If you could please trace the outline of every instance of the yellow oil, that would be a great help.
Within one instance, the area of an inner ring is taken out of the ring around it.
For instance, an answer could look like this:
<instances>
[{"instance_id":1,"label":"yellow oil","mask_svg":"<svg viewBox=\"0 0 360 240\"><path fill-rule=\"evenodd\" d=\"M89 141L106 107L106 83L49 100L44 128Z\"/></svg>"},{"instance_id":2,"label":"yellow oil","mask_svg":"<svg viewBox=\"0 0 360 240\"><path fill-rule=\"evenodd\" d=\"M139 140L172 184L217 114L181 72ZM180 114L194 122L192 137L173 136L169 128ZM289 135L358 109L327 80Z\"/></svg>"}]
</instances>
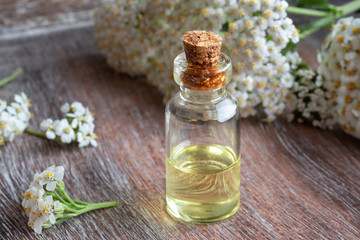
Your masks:
<instances>
[{"instance_id":1,"label":"yellow oil","mask_svg":"<svg viewBox=\"0 0 360 240\"><path fill-rule=\"evenodd\" d=\"M174 217L184 221L202 223L219 221L229 217L235 213L238 209L240 201L240 156L238 159L232 149L226 146L218 145L195 145L174 148L166 162L166 190L167 210Z\"/></svg>"}]
</instances>

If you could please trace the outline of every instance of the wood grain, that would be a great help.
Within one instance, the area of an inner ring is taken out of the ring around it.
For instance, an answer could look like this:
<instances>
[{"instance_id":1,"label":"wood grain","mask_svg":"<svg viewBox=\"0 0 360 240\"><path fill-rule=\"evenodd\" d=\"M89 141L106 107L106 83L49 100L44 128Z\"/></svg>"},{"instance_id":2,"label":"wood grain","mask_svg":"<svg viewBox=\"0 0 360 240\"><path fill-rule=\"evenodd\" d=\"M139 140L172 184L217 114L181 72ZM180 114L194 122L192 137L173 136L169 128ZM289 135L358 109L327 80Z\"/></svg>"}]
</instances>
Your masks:
<instances>
[{"instance_id":1,"label":"wood grain","mask_svg":"<svg viewBox=\"0 0 360 240\"><path fill-rule=\"evenodd\" d=\"M55 29L69 28L73 28L77 26L91 25L93 21L93 9L99 5L104 0L0 0L0 38L15 38L20 36L37 34L42 33L46 33Z\"/></svg>"},{"instance_id":2,"label":"wood grain","mask_svg":"<svg viewBox=\"0 0 360 240\"><path fill-rule=\"evenodd\" d=\"M242 127L241 207L237 214L229 219L218 223L206 225L184 224L173 220L165 211L164 107L161 94L154 88L145 84L143 78L136 79L114 73L107 65L103 57L95 51L91 28L83 28L48 35L1 42L0 53L0 73L6 75L18 66L23 66L24 72L20 78L0 89L0 98L9 99L14 94L24 90L32 100L34 117L31 121L31 128L36 129L41 120L47 117L60 118L59 107L65 102L78 100L85 103L96 113L96 132L99 136L99 148L78 149L75 145L63 146L27 135L20 137L0 150L0 235L3 239L190 239L357 239L360 235L360 170L360 141L338 131L324 131L304 125L279 120L270 125L253 120L244 120ZM27 187L36 171L40 171L51 164L62 165L66 168L65 182L71 195L77 199L96 202L112 200L120 200L120 207L91 212L45 230L42 235L37 235L25 225L27 221L20 204L20 195Z\"/></svg>"}]
</instances>

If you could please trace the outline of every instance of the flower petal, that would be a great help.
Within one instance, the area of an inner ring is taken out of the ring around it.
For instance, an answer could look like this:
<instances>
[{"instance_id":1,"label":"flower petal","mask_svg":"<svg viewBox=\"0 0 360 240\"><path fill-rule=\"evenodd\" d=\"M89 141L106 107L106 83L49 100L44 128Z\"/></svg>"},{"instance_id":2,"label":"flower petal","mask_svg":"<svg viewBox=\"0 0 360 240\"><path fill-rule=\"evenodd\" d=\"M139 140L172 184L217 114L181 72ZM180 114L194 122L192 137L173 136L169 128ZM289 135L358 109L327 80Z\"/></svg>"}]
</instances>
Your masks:
<instances>
[{"instance_id":1,"label":"flower petal","mask_svg":"<svg viewBox=\"0 0 360 240\"><path fill-rule=\"evenodd\" d=\"M64 167L62 166L58 166L57 168L56 166L55 173L55 180L59 181L63 180L64 174Z\"/></svg>"},{"instance_id":2,"label":"flower petal","mask_svg":"<svg viewBox=\"0 0 360 240\"><path fill-rule=\"evenodd\" d=\"M56 220L55 216L52 212L49 216L49 220L51 224L55 224Z\"/></svg>"},{"instance_id":3,"label":"flower petal","mask_svg":"<svg viewBox=\"0 0 360 240\"><path fill-rule=\"evenodd\" d=\"M49 182L46 186L46 190L49 191L54 191L56 187L56 181L51 181L53 182Z\"/></svg>"}]
</instances>

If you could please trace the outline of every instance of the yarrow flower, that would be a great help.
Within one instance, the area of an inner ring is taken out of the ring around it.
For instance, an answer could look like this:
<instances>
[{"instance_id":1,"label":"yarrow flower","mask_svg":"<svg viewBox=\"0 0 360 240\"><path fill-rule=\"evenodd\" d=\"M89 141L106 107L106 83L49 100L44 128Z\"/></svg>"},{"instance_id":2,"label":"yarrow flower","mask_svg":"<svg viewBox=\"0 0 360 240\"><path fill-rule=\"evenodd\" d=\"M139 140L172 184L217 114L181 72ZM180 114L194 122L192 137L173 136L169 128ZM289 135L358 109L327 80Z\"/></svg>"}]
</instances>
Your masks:
<instances>
[{"instance_id":1,"label":"yarrow flower","mask_svg":"<svg viewBox=\"0 0 360 240\"><path fill-rule=\"evenodd\" d=\"M29 187L22 195L22 206L25 211L25 214L29 217L28 224L37 233L41 233L43 228L48 228L57 223L59 223L70 218L92 210L108 207L118 206L118 201L98 203L90 203L72 200L67 194L65 190L65 186L63 181L64 171L64 167L60 166L51 166L39 174L35 174L34 178Z\"/></svg>"},{"instance_id":2,"label":"yarrow flower","mask_svg":"<svg viewBox=\"0 0 360 240\"><path fill-rule=\"evenodd\" d=\"M45 132L45 137L51 140L55 140L59 142L68 144L73 142L77 142L80 147L84 147L90 145L97 147L97 136L94 132L95 127L93 113L91 113L89 109L84 107L82 103L78 102L71 103L73 104L66 103L61 107L61 111L65 114L65 118L60 120L53 120L49 118L42 121L40 125L40 129Z\"/></svg>"},{"instance_id":3,"label":"yarrow flower","mask_svg":"<svg viewBox=\"0 0 360 240\"><path fill-rule=\"evenodd\" d=\"M30 101L27 97L25 93L22 92L21 94L17 94L14 96L14 100L8 103L0 98L0 145L5 145L5 141L13 141L16 136L22 134L28 125L29 121L32 116L29 110L30 105L31 107Z\"/></svg>"},{"instance_id":4,"label":"yarrow flower","mask_svg":"<svg viewBox=\"0 0 360 240\"><path fill-rule=\"evenodd\" d=\"M290 65L292 75L295 77L295 81L286 98L287 100L287 117L289 121L295 120L299 122L311 122L313 126L323 128L332 128L336 121L336 114L330 100L327 96L327 91L324 89L323 84L322 77L313 70L309 68L307 64L301 59L297 52L289 52L286 56Z\"/></svg>"},{"instance_id":5,"label":"yarrow flower","mask_svg":"<svg viewBox=\"0 0 360 240\"><path fill-rule=\"evenodd\" d=\"M108 64L117 71L125 72L131 75L146 75L149 82L157 87L165 94L167 99L176 92L177 88L172 78L173 59L182 51L182 44L179 40L184 32L196 29L204 29L218 33L224 36L223 51L231 57L234 66L233 81L228 85L228 89L239 101L243 117L257 114L259 110L265 113L267 121L273 121L277 115L282 113L285 107L285 97L294 80L290 72L290 66L282 52L289 42L297 43L300 37L291 19L287 17L286 10L288 3L283 0L271 0L267 1L253 0L229 1L220 0L202 1L178 0L168 1L114 0L104 4L96 11L95 30L95 37L101 51L105 54Z\"/></svg>"},{"instance_id":6,"label":"yarrow flower","mask_svg":"<svg viewBox=\"0 0 360 240\"><path fill-rule=\"evenodd\" d=\"M318 55L319 65L318 72L322 77L324 87L326 90L326 95L334 109L340 127L346 132L360 139L360 58L360 18L349 17L341 19L334 25L332 30L325 40L321 50Z\"/></svg>"}]
</instances>

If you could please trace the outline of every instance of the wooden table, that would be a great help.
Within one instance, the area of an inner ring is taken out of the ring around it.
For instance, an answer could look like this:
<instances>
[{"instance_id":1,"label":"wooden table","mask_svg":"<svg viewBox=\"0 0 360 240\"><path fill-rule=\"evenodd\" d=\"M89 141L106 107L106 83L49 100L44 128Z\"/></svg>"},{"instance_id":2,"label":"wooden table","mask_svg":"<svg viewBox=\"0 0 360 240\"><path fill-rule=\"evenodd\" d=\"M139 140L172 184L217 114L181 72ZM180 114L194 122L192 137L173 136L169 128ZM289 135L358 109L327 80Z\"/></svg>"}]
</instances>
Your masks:
<instances>
[{"instance_id":1,"label":"wooden table","mask_svg":"<svg viewBox=\"0 0 360 240\"><path fill-rule=\"evenodd\" d=\"M117 74L107 66L104 57L95 50L92 28L85 24L72 29L51 31L43 30L23 36L8 31L0 36L0 73L3 77L19 66L24 67L24 73L16 80L0 89L0 97L9 100L15 93L26 92L33 104L31 110L35 115L30 124L31 129L37 129L41 120L48 117L61 118L59 108L63 103L77 100L86 104L96 115L96 132L99 136L99 147L79 149L76 145L61 146L52 142L25 134L6 146L0 148L0 239L211 239L360 239L360 141L339 131L323 131L304 124L290 123L280 119L270 125L253 119L243 120L242 133L241 206L237 214L222 222L205 225L186 224L173 220L165 211L164 107L161 94L153 87L146 84L142 78L131 78L127 75ZM25 191L32 179L34 172L41 171L52 164L64 166L66 170L64 180L69 193L74 199L95 202L119 200L119 207L94 211L69 220L45 230L42 235L37 235L26 225L27 221L21 206L21 193ZM300 45L303 55L314 64L314 42L319 43L321 39L313 39Z\"/></svg>"}]
</instances>

